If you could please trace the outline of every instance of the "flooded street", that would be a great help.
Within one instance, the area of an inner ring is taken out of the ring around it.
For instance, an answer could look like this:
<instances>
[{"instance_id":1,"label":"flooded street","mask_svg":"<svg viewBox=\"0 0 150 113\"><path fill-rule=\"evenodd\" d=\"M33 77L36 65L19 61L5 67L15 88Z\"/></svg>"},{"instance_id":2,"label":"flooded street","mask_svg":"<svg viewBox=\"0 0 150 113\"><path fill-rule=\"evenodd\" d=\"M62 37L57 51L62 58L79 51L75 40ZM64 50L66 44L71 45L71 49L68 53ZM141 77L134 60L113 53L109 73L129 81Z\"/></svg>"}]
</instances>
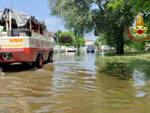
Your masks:
<instances>
[{"instance_id":1,"label":"flooded street","mask_svg":"<svg viewBox=\"0 0 150 113\"><path fill-rule=\"evenodd\" d=\"M99 73L98 69L100 68L98 63L104 59L99 55L92 54L88 54L83 52L79 55L76 53L69 53L67 54L63 53L54 55L55 59L54 64L45 64L42 69L38 69L32 68L24 65L14 65L9 67L8 71L0 73L0 113L150 113L150 80L146 77L138 70L136 68L132 74L133 80L129 81L125 80L122 80L117 77L110 76L104 73Z\"/></svg>"}]
</instances>

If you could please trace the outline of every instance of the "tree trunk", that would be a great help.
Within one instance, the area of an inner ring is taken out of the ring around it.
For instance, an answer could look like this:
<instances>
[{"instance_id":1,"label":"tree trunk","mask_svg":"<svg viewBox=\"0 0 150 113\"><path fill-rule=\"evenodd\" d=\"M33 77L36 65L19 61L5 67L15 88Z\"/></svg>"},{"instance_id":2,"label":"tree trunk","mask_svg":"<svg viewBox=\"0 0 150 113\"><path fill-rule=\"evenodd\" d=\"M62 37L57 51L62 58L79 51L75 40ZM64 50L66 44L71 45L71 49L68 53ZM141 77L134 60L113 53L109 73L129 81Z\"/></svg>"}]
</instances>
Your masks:
<instances>
[{"instance_id":1,"label":"tree trunk","mask_svg":"<svg viewBox=\"0 0 150 113\"><path fill-rule=\"evenodd\" d=\"M117 48L116 53L121 55L124 54L124 38L123 34L124 30L121 30L118 35L117 42Z\"/></svg>"},{"instance_id":2,"label":"tree trunk","mask_svg":"<svg viewBox=\"0 0 150 113\"><path fill-rule=\"evenodd\" d=\"M80 46L78 44L78 48L77 49L79 53L80 51Z\"/></svg>"}]
</instances>

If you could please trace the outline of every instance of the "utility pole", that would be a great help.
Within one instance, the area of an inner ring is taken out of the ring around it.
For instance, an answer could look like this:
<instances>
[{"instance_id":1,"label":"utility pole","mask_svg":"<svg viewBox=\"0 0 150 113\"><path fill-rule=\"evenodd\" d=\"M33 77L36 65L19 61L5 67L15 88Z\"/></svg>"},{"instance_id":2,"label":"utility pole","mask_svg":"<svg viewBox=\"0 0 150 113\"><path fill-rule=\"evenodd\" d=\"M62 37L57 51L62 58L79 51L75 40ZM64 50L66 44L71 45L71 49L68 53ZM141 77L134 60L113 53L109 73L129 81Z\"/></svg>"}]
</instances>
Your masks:
<instances>
[{"instance_id":1,"label":"utility pole","mask_svg":"<svg viewBox=\"0 0 150 113\"><path fill-rule=\"evenodd\" d=\"M56 34L57 38L57 44L59 44L58 40L59 36L58 37L59 34L57 30Z\"/></svg>"}]
</instances>

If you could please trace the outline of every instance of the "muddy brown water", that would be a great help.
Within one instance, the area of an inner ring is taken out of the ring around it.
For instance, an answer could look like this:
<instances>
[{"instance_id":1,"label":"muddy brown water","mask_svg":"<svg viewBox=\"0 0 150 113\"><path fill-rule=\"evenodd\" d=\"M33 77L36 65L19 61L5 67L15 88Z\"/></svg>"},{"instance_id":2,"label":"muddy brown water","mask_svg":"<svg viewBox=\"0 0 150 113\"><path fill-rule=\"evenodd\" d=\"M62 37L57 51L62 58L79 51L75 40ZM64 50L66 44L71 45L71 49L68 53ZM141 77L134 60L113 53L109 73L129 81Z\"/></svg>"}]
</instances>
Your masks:
<instances>
[{"instance_id":1,"label":"muddy brown water","mask_svg":"<svg viewBox=\"0 0 150 113\"><path fill-rule=\"evenodd\" d=\"M62 53L60 54L56 54L54 63L50 64L46 64L42 69L36 69L26 65L13 65L5 72L0 72L0 113L150 113L150 81L143 76L141 72L135 69L133 75L134 81L121 80L121 79L97 72L98 66L96 65L98 60L104 59L98 55L82 53L79 55L75 53L70 53L68 54Z\"/></svg>"}]
</instances>

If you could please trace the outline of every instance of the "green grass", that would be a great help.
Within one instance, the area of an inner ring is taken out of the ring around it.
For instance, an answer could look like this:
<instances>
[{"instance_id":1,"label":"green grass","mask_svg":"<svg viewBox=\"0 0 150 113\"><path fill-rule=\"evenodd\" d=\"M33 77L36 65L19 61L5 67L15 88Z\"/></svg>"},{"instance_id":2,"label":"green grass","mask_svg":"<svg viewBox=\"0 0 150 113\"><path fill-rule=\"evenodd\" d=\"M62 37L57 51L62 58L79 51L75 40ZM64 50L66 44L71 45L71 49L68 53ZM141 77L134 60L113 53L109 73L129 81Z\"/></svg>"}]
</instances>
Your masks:
<instances>
[{"instance_id":1,"label":"green grass","mask_svg":"<svg viewBox=\"0 0 150 113\"><path fill-rule=\"evenodd\" d=\"M114 54L110 53L112 54L108 54L102 59L101 60L99 64L98 62L98 68L99 66L98 70L100 73L104 73L109 75L119 77L121 79L126 79L128 80L133 77L132 76L134 72L135 69L139 71L145 76L150 77L150 52L127 52L123 55L118 55Z\"/></svg>"}]
</instances>

